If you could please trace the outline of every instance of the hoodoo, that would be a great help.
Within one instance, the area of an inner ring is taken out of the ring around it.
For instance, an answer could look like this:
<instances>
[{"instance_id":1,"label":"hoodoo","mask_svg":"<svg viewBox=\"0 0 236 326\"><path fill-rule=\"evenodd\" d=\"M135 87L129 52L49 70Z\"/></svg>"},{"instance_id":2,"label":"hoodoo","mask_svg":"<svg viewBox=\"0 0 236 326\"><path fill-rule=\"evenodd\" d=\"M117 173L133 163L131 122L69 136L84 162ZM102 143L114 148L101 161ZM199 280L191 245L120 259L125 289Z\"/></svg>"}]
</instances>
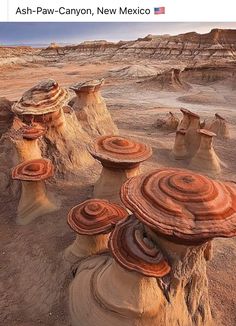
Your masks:
<instances>
[{"instance_id":1,"label":"hoodoo","mask_svg":"<svg viewBox=\"0 0 236 326\"><path fill-rule=\"evenodd\" d=\"M21 99L13 105L12 110L21 120L27 124L34 122L43 124L48 127L53 127L58 128L64 125L64 119L63 106L68 102L69 98L68 91L60 87L56 81L49 79L41 82L24 93Z\"/></svg>"},{"instance_id":2,"label":"hoodoo","mask_svg":"<svg viewBox=\"0 0 236 326\"><path fill-rule=\"evenodd\" d=\"M159 284L163 284L164 277L168 275L171 269L167 260L156 244L148 237L141 223L132 216L126 220L117 224L109 240L109 246L113 259L109 255L95 256L83 262L79 267L75 278L70 287L69 304L72 322L72 326L94 326L95 324L99 326L108 325L121 326L145 326L158 325L161 320L159 317L159 310L162 302L167 300L164 291Z\"/></svg>"},{"instance_id":3,"label":"hoodoo","mask_svg":"<svg viewBox=\"0 0 236 326\"><path fill-rule=\"evenodd\" d=\"M118 205L109 202L105 200L92 199L84 202L72 208L68 215L68 224L77 234L76 239L73 244L68 247L65 252L65 259L72 264L74 264L82 259L94 254L96 254L108 248L108 237L115 224L129 215L126 210Z\"/></svg>"},{"instance_id":4,"label":"hoodoo","mask_svg":"<svg viewBox=\"0 0 236 326\"><path fill-rule=\"evenodd\" d=\"M118 136L101 136L89 147L89 151L96 160L100 161L103 167L100 177L94 187L94 192L93 194L94 198L103 198L113 201L111 202L121 203L120 200L119 193L121 185L129 178L139 174L140 172L140 163L146 160L152 155L152 151L151 147L145 144L137 142L127 138Z\"/></svg>"},{"instance_id":5,"label":"hoodoo","mask_svg":"<svg viewBox=\"0 0 236 326\"><path fill-rule=\"evenodd\" d=\"M188 154L189 157L192 157L197 151L199 147L200 143L200 136L197 130L200 129L200 116L188 110L185 110L181 109L182 114L183 112L184 117L181 123L179 128L182 129L186 129L184 127L186 123L187 127L186 133L185 137L185 141L186 147Z\"/></svg>"},{"instance_id":6,"label":"hoodoo","mask_svg":"<svg viewBox=\"0 0 236 326\"><path fill-rule=\"evenodd\" d=\"M183 115L183 117L179 124L178 129L183 129L187 130L189 126L190 122L189 116L191 113L192 112L187 109L183 108L180 109L180 110Z\"/></svg>"},{"instance_id":7,"label":"hoodoo","mask_svg":"<svg viewBox=\"0 0 236 326\"><path fill-rule=\"evenodd\" d=\"M216 134L210 131L203 129L199 129L198 132L199 133L201 137L200 146L198 150L192 159L189 166L192 170L193 169L204 172L213 176L219 174L221 171L220 161L213 147L212 143L213 139L216 135Z\"/></svg>"},{"instance_id":8,"label":"hoodoo","mask_svg":"<svg viewBox=\"0 0 236 326\"><path fill-rule=\"evenodd\" d=\"M172 153L171 153L173 157L177 160L182 160L186 158L188 154L187 151L185 141L186 130L182 129L178 129L176 132L174 147Z\"/></svg>"},{"instance_id":9,"label":"hoodoo","mask_svg":"<svg viewBox=\"0 0 236 326\"><path fill-rule=\"evenodd\" d=\"M208 282L206 272L206 260L209 256L209 241L216 237L232 237L236 235L236 188L234 184L214 181L206 177L187 170L171 169L160 169L140 175L126 181L121 189L121 198L124 203L144 225L148 236L164 251L171 262L172 271L168 283L168 293L170 304L163 303L158 310L162 326L172 326L177 323L182 326L206 326L213 325L208 295Z\"/></svg>"},{"instance_id":10,"label":"hoodoo","mask_svg":"<svg viewBox=\"0 0 236 326\"><path fill-rule=\"evenodd\" d=\"M213 132L217 135L218 138L223 139L229 139L230 137L229 127L227 122L222 116L217 113L216 112L214 120L211 123L209 127L209 130Z\"/></svg>"},{"instance_id":11,"label":"hoodoo","mask_svg":"<svg viewBox=\"0 0 236 326\"><path fill-rule=\"evenodd\" d=\"M69 94L67 90L60 87L56 81L52 80L46 80L41 82L23 94L22 98L16 103L14 105L12 110L23 122L29 125L33 122L42 124L47 129L42 142L42 149L44 156L50 158L55 163L55 175L59 178L72 180L80 173L82 169L92 165L94 162L86 149L86 145L89 141L87 134L83 131L76 118L72 110L63 110L69 99Z\"/></svg>"},{"instance_id":12,"label":"hoodoo","mask_svg":"<svg viewBox=\"0 0 236 326\"><path fill-rule=\"evenodd\" d=\"M39 144L39 138L46 134L46 128L41 125L37 123L33 123L30 125L25 125L19 129L17 133L19 137L12 137L12 140L16 146L19 160L21 162L29 160L38 159L42 158L41 154L41 150Z\"/></svg>"},{"instance_id":13,"label":"hoodoo","mask_svg":"<svg viewBox=\"0 0 236 326\"><path fill-rule=\"evenodd\" d=\"M156 125L158 129L159 128L172 131L176 131L176 128L177 130L179 124L179 120L177 116L175 115L170 111L169 111L167 115L167 116L166 120L162 119L157 119Z\"/></svg>"},{"instance_id":14,"label":"hoodoo","mask_svg":"<svg viewBox=\"0 0 236 326\"><path fill-rule=\"evenodd\" d=\"M16 166L12 171L12 178L16 180L20 180L22 184L21 196L18 207L17 214L17 223L23 225L30 223L31 221L40 216L42 216L58 209L56 203L50 199L47 193L44 181L49 178L53 176L54 170L53 166L50 160L42 159L37 159L24 162Z\"/></svg>"},{"instance_id":15,"label":"hoodoo","mask_svg":"<svg viewBox=\"0 0 236 326\"><path fill-rule=\"evenodd\" d=\"M108 110L107 109L106 104L100 92L101 87L104 83L104 78L99 80L92 80L71 86L71 89L76 93L76 97L73 101L73 108L75 111L77 118L83 129L89 136L94 136L112 134L118 134L118 130L114 123Z\"/></svg>"}]
</instances>

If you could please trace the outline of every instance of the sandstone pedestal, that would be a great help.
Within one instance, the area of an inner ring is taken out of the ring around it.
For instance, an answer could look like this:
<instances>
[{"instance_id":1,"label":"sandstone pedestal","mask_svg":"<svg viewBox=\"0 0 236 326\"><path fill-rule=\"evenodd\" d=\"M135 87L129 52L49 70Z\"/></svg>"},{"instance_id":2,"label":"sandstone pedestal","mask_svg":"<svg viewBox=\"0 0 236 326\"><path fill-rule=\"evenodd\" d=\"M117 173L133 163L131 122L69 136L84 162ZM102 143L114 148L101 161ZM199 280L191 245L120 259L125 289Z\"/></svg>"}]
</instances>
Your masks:
<instances>
[{"instance_id":1,"label":"sandstone pedestal","mask_svg":"<svg viewBox=\"0 0 236 326\"><path fill-rule=\"evenodd\" d=\"M70 88L76 93L76 97L73 104L73 109L75 110L77 118L84 131L90 136L95 136L113 134L118 134L118 130L112 119L112 118L106 106L105 101L101 95L100 90L104 83L104 79L99 80L92 80L74 85Z\"/></svg>"},{"instance_id":2,"label":"sandstone pedestal","mask_svg":"<svg viewBox=\"0 0 236 326\"><path fill-rule=\"evenodd\" d=\"M212 143L213 137L217 135L205 129L201 129L197 131L200 135L201 139L200 146L198 150L192 159L190 163L189 168L196 170L201 171L213 176L220 174L221 170L220 161L217 155L214 150Z\"/></svg>"},{"instance_id":3,"label":"sandstone pedestal","mask_svg":"<svg viewBox=\"0 0 236 326\"><path fill-rule=\"evenodd\" d=\"M119 194L122 184L129 178L138 175L140 172L140 164L151 156L152 152L151 148L147 145L133 141L133 140L118 136L104 136L97 139L94 144L89 147L89 151L94 158L100 161L103 167L99 178L94 187L93 198L104 198L122 205Z\"/></svg>"},{"instance_id":4,"label":"sandstone pedestal","mask_svg":"<svg viewBox=\"0 0 236 326\"><path fill-rule=\"evenodd\" d=\"M64 256L65 260L71 264L72 268L83 259L91 255L97 254L108 249L108 240L109 234L117 222L123 219L128 215L125 209L117 205L106 200L90 199L76 206L70 210L67 221L72 230L76 232L76 239L65 251Z\"/></svg>"},{"instance_id":5,"label":"sandstone pedestal","mask_svg":"<svg viewBox=\"0 0 236 326\"><path fill-rule=\"evenodd\" d=\"M16 166L12 171L12 178L16 180L20 180L22 184L21 195L18 206L17 213L17 223L21 225L28 224L36 218L44 215L54 211L58 209L58 203L54 200L47 194L45 185L44 180L45 180L53 175L53 166L49 160L41 159L24 162Z\"/></svg>"}]
</instances>

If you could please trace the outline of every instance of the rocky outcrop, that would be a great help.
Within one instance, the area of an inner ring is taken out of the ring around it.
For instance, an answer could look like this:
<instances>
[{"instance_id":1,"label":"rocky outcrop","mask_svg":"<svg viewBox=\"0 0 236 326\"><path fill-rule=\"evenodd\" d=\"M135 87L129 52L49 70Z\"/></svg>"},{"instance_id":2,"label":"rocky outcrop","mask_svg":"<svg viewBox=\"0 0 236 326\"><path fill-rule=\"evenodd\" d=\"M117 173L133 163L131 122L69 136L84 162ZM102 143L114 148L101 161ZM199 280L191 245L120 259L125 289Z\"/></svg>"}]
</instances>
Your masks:
<instances>
[{"instance_id":1,"label":"rocky outcrop","mask_svg":"<svg viewBox=\"0 0 236 326\"><path fill-rule=\"evenodd\" d=\"M2 135L2 134L6 132L11 126L13 121L14 114L12 113L11 109L13 102L12 102L7 99L3 97L0 97L0 139Z\"/></svg>"},{"instance_id":2,"label":"rocky outcrop","mask_svg":"<svg viewBox=\"0 0 236 326\"><path fill-rule=\"evenodd\" d=\"M179 60L207 60L211 59L216 60L220 59L231 60L236 58L236 30L224 29L215 29L205 34L200 34L193 32L173 36L167 35L154 36L152 35L132 41L114 43L103 41L85 42L75 46L60 47L61 54L68 57L76 55L80 56L94 56L105 57L116 60L123 58L156 59L160 60L167 59L176 59L177 56ZM41 56L51 56L55 54L55 50L51 48L48 48L41 51Z\"/></svg>"},{"instance_id":3,"label":"rocky outcrop","mask_svg":"<svg viewBox=\"0 0 236 326\"><path fill-rule=\"evenodd\" d=\"M104 78L99 80L91 80L84 82L71 86L71 89L76 93L76 97L72 99L69 103L73 108L80 125L81 125L82 129L88 136L93 138L94 136L112 134L118 134L118 130L112 119L111 115L106 106L105 100L103 98L100 91L105 82Z\"/></svg>"},{"instance_id":4,"label":"rocky outcrop","mask_svg":"<svg viewBox=\"0 0 236 326\"><path fill-rule=\"evenodd\" d=\"M83 130L76 118L75 114L72 109L68 107L64 107L69 99L69 94L67 90L60 87L56 81L48 79L41 82L25 92L20 100L14 104L12 111L25 123L30 125L34 122L42 124L47 129L41 143L42 151L43 156L51 159L51 160L55 166L55 176L66 180L75 178L83 169L92 165L94 161L87 151L85 145L85 144L89 142L89 137Z\"/></svg>"},{"instance_id":5,"label":"rocky outcrop","mask_svg":"<svg viewBox=\"0 0 236 326\"><path fill-rule=\"evenodd\" d=\"M188 83L183 80L181 76L182 72L180 69L175 69L173 68L171 69L163 72L150 79L142 81L140 86L150 88L161 91L168 91L175 92L188 91L191 87Z\"/></svg>"},{"instance_id":6,"label":"rocky outcrop","mask_svg":"<svg viewBox=\"0 0 236 326\"><path fill-rule=\"evenodd\" d=\"M231 79L236 79L236 64L233 62L229 63L221 64L220 63L214 64L194 65L196 66L187 67L183 70L182 75L184 80L191 83L196 84L205 85L211 83L219 82L228 78Z\"/></svg>"},{"instance_id":7,"label":"rocky outcrop","mask_svg":"<svg viewBox=\"0 0 236 326\"><path fill-rule=\"evenodd\" d=\"M38 49L32 48L29 46L18 46L10 47L0 46L0 67L2 66L14 64L20 64L25 63L29 61L32 61L33 56L37 55L40 51Z\"/></svg>"},{"instance_id":8,"label":"rocky outcrop","mask_svg":"<svg viewBox=\"0 0 236 326\"><path fill-rule=\"evenodd\" d=\"M33 48L29 46L13 46L15 47L0 46L0 57L3 58L7 58L17 56L26 55L31 54L37 51Z\"/></svg>"},{"instance_id":9,"label":"rocky outcrop","mask_svg":"<svg viewBox=\"0 0 236 326\"><path fill-rule=\"evenodd\" d=\"M113 69L109 71L108 76L112 77L121 78L139 78L148 77L156 75L156 69L153 68L153 67L146 65L142 65L138 64L136 65L132 65L126 66L122 68L117 69Z\"/></svg>"}]
</instances>

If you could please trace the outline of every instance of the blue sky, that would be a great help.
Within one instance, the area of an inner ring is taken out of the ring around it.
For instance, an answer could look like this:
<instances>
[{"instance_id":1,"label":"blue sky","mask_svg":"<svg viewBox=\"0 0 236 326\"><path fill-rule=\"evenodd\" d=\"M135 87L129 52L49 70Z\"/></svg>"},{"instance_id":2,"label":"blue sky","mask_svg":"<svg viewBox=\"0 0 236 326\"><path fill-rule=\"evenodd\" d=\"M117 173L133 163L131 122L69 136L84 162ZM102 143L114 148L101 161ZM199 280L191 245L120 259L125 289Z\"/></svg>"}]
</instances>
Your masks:
<instances>
[{"instance_id":1,"label":"blue sky","mask_svg":"<svg viewBox=\"0 0 236 326\"><path fill-rule=\"evenodd\" d=\"M142 37L148 34L171 34L173 35L186 32L195 31L201 33L205 33L209 31L213 28L229 28L236 29L236 23L0 23L0 44L47 44L52 42L65 43L78 43L87 40L104 39L114 41L135 39L138 37Z\"/></svg>"}]
</instances>

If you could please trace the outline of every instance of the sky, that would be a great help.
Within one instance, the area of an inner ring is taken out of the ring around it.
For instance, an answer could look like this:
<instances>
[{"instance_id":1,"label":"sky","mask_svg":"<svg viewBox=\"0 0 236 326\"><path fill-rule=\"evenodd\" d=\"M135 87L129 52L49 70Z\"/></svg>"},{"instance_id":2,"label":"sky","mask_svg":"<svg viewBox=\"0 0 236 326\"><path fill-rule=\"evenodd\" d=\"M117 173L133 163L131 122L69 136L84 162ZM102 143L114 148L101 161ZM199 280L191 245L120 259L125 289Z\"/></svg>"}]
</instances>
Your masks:
<instances>
[{"instance_id":1,"label":"sky","mask_svg":"<svg viewBox=\"0 0 236 326\"><path fill-rule=\"evenodd\" d=\"M169 34L174 35L187 32L195 31L201 33L207 33L213 28L225 28L236 29L236 23L0 23L0 45L13 45L28 44L33 45L44 44L48 44L52 42L76 44L84 41L104 39L109 41L130 40L145 36L148 34Z\"/></svg>"}]
</instances>

